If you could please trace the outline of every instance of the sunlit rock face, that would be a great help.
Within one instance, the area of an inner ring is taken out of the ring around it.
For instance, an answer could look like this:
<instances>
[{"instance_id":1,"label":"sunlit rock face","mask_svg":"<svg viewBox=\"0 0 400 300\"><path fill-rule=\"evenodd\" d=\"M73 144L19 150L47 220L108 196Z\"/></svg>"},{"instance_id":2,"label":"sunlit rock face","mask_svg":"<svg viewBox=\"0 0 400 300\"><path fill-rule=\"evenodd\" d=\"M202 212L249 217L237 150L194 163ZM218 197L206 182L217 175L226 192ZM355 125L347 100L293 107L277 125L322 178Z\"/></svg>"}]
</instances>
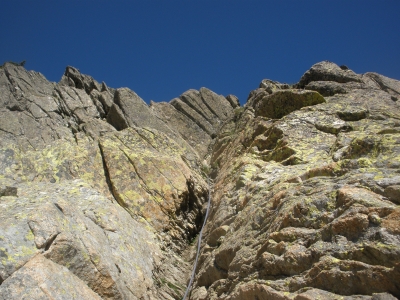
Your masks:
<instances>
[{"instance_id":1,"label":"sunlit rock face","mask_svg":"<svg viewBox=\"0 0 400 300\"><path fill-rule=\"evenodd\" d=\"M206 178L211 177L211 209L204 231L199 258L189 299L393 299L400 296L400 109L400 82L375 73L357 74L346 67L325 61L312 66L294 86L265 79L251 94L242 108L234 95L221 96L205 88L187 91L169 102L147 104L134 92L126 88L113 89L68 66L59 83L50 83L44 76L13 63L4 63L0 72L0 299L182 299L192 271L197 239L206 211L209 187Z\"/></svg>"},{"instance_id":2,"label":"sunlit rock face","mask_svg":"<svg viewBox=\"0 0 400 300\"><path fill-rule=\"evenodd\" d=\"M65 299L93 299L93 292L103 299L138 299L142 298L175 299L184 292L191 264L183 255L201 228L208 188L204 175L203 158L172 126L167 126L138 95L126 88L112 89L68 66L59 84L48 82L42 75L8 62L0 70L0 203L1 207L0 236L0 295L6 299L41 298L37 291L43 285L47 285L48 272L60 269L66 282L46 289L52 290L48 295L61 294L65 288ZM228 117L233 108L225 106L224 117ZM86 294L76 292L82 285L86 286ZM212 93L211 98L227 100L223 97ZM203 144L211 143L212 139L204 139ZM31 277L37 277L37 281L28 282ZM196 123L187 119L188 125Z\"/></svg>"},{"instance_id":3,"label":"sunlit rock face","mask_svg":"<svg viewBox=\"0 0 400 300\"><path fill-rule=\"evenodd\" d=\"M315 64L294 87L265 79L250 95L246 105L221 128L213 148L210 163L214 180L212 212L205 228L205 239L192 293L192 299L391 299L400 296L400 235L400 213L398 191L400 176L400 108L397 100L400 95L400 82L374 73L360 75L329 62Z\"/></svg>"}]
</instances>

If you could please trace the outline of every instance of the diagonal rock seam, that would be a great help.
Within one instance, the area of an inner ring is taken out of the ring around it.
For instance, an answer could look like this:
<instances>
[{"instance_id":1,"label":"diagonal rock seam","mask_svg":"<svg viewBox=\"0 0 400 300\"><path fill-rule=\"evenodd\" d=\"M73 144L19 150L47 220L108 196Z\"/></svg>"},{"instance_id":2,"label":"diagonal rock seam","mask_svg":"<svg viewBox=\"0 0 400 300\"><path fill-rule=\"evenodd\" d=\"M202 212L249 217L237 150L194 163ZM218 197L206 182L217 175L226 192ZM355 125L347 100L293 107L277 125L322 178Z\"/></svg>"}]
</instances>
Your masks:
<instances>
[{"instance_id":1,"label":"diagonal rock seam","mask_svg":"<svg viewBox=\"0 0 400 300\"><path fill-rule=\"evenodd\" d=\"M101 155L102 165L104 173L104 177L105 177L108 189L116 202L122 207L124 207L123 203L120 203L117 198L114 191L111 180L107 165L104 154L104 151L101 145L100 140L98 143L99 150Z\"/></svg>"}]
</instances>

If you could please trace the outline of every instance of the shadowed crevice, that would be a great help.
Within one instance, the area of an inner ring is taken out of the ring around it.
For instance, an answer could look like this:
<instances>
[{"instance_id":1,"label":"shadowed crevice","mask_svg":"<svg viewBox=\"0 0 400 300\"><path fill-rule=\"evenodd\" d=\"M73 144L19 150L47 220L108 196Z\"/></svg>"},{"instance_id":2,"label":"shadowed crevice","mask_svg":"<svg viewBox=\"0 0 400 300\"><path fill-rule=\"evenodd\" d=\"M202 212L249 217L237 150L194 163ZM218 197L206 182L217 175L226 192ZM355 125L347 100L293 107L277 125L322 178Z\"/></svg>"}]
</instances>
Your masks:
<instances>
[{"instance_id":1,"label":"shadowed crevice","mask_svg":"<svg viewBox=\"0 0 400 300\"><path fill-rule=\"evenodd\" d=\"M102 147L101 143L99 140L98 144L102 160L102 164L104 173L104 177L105 177L108 188L110 192L114 199L121 207L126 208L123 204L118 201L118 197L115 194L114 189L112 184L111 179L107 165L105 158L104 151Z\"/></svg>"},{"instance_id":2,"label":"shadowed crevice","mask_svg":"<svg viewBox=\"0 0 400 300\"><path fill-rule=\"evenodd\" d=\"M181 203L178 212L177 210L177 215L186 220L188 220L194 225L192 229L188 229L186 237L188 241L192 241L196 237L200 231L202 227L202 222L204 218L204 212L202 211L201 198L207 199L206 198L207 191L203 194L196 196L194 183L187 179L187 189L188 193L184 197L183 201ZM191 217L192 214L195 217Z\"/></svg>"},{"instance_id":3,"label":"shadowed crevice","mask_svg":"<svg viewBox=\"0 0 400 300\"><path fill-rule=\"evenodd\" d=\"M55 207L62 213L64 214L64 212L62 208L58 203L54 203Z\"/></svg>"},{"instance_id":4,"label":"shadowed crevice","mask_svg":"<svg viewBox=\"0 0 400 300\"><path fill-rule=\"evenodd\" d=\"M44 250L46 251L49 250L50 247L53 243L57 237L60 233L58 233L53 236L46 242Z\"/></svg>"}]
</instances>

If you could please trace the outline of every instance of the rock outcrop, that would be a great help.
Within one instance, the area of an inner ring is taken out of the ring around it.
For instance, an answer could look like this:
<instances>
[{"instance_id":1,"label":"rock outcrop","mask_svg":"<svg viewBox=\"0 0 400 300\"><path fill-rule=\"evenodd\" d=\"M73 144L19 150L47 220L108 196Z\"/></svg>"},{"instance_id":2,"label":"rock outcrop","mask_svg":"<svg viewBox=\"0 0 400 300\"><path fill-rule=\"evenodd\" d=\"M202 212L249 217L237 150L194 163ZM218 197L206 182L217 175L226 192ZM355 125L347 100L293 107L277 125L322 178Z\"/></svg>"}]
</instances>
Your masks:
<instances>
[{"instance_id":1,"label":"rock outcrop","mask_svg":"<svg viewBox=\"0 0 400 300\"><path fill-rule=\"evenodd\" d=\"M127 88L112 89L68 66L59 84L49 82L39 73L25 70L22 66L6 63L0 70L0 193L1 197L0 254L0 295L9 299L34 298L39 288L46 284L47 273L59 269L61 273L70 272L64 287L67 299L92 299L93 292L104 299L138 299L144 297L167 299L174 299L183 293L191 265L182 259L182 254L200 229L208 187L204 179L202 159L206 152L199 153L184 139L189 136L164 123L141 98ZM224 101L218 113L227 118L234 109L226 105L226 99L206 89L207 101ZM73 286L86 285L87 295L74 292ZM39 279L24 287L20 285L32 276ZM207 150L212 138L206 136L201 141ZM188 128L197 125L191 120L186 120ZM214 122L218 122L218 116L213 116ZM48 294L58 293L56 289ZM8 293L17 288L18 292Z\"/></svg>"},{"instance_id":2,"label":"rock outcrop","mask_svg":"<svg viewBox=\"0 0 400 300\"><path fill-rule=\"evenodd\" d=\"M196 237L202 226L208 199L207 177L213 178L211 208L201 243L200 257L189 299L393 299L400 296L400 110L400 82L375 73L357 74L347 68L327 61L312 66L294 86L265 79L251 94L243 108L234 95L221 96L205 88L190 90L169 102L147 104L134 92L126 88L113 89L68 66L59 83L50 83L39 73L27 70L20 64L4 63L0 72L0 299L181 299L186 289L195 255Z\"/></svg>"},{"instance_id":3,"label":"rock outcrop","mask_svg":"<svg viewBox=\"0 0 400 300\"><path fill-rule=\"evenodd\" d=\"M211 164L215 178L213 208L206 226L202 252L191 299L395 299L390 295L400 296L400 256L398 189L400 158L400 109L398 101L400 82L370 73L360 75L329 62L323 62L313 66L294 88L265 79L252 94L240 115L226 122L220 131L212 152Z\"/></svg>"},{"instance_id":4,"label":"rock outcrop","mask_svg":"<svg viewBox=\"0 0 400 300\"><path fill-rule=\"evenodd\" d=\"M151 106L158 117L162 120L172 129L178 132L192 147L196 149L201 156L207 156L211 150L209 148L212 144L212 142L223 123L225 121L232 116L232 110L240 106L237 98L232 95L225 97L218 95L206 88L202 88L198 91L194 90L187 91L178 98L174 99L168 103L152 103Z\"/></svg>"}]
</instances>

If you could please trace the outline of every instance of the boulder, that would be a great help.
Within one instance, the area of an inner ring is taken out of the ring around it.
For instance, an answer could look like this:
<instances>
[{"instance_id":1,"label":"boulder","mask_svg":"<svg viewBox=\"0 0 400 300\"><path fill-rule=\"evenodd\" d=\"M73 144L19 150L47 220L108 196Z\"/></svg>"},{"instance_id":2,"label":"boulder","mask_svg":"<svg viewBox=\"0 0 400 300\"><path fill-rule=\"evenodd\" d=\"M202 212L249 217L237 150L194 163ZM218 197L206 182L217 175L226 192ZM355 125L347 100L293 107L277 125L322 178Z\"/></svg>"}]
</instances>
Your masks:
<instances>
[{"instance_id":1,"label":"boulder","mask_svg":"<svg viewBox=\"0 0 400 300\"><path fill-rule=\"evenodd\" d=\"M226 98L229 102L233 108L235 108L240 107L240 103L238 98L234 95L230 94L231 95L227 95Z\"/></svg>"},{"instance_id":2,"label":"boulder","mask_svg":"<svg viewBox=\"0 0 400 300\"><path fill-rule=\"evenodd\" d=\"M313 91L293 90L286 90L282 91L278 91L270 95L264 97L254 103L254 107L256 111L256 116L260 116L269 118L274 119L279 119L292 112L308 106L319 104L325 102L325 99L318 93Z\"/></svg>"},{"instance_id":3,"label":"boulder","mask_svg":"<svg viewBox=\"0 0 400 300\"><path fill-rule=\"evenodd\" d=\"M0 285L0 299L46 299L50 298L57 299L98 299L102 299L99 295L94 292L81 280L76 276L70 273L67 268L51 261L39 254L28 262L20 269Z\"/></svg>"},{"instance_id":4,"label":"boulder","mask_svg":"<svg viewBox=\"0 0 400 300\"><path fill-rule=\"evenodd\" d=\"M301 78L297 85L299 88L303 88L311 82L316 81L331 81L339 83L356 82L362 82L361 76L355 73L351 70L347 68L341 68L334 63L327 61L323 61L312 66Z\"/></svg>"}]
</instances>

